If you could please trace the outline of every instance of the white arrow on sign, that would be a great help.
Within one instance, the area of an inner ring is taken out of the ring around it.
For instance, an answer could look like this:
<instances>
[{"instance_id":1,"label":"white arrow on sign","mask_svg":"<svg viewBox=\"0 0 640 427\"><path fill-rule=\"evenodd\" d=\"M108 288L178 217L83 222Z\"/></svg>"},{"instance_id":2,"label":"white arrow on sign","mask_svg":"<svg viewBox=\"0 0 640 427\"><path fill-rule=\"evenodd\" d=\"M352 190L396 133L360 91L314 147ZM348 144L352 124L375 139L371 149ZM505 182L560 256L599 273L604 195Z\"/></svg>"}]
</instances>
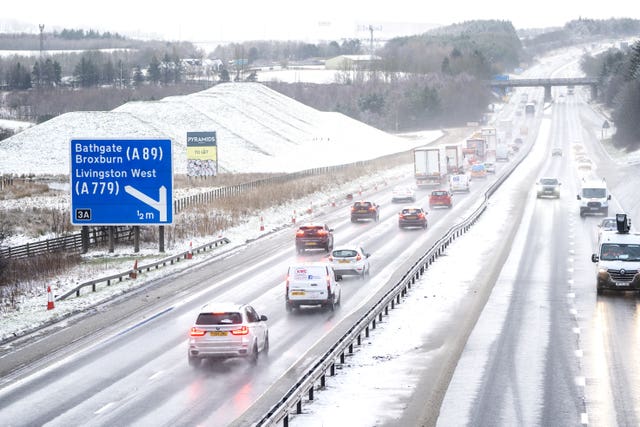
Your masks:
<instances>
[{"instance_id":1,"label":"white arrow on sign","mask_svg":"<svg viewBox=\"0 0 640 427\"><path fill-rule=\"evenodd\" d=\"M159 211L160 222L167 222L167 191L165 186L160 186L159 191L159 200L157 201L131 186L128 185L124 187L126 193L127 193L153 208Z\"/></svg>"}]
</instances>

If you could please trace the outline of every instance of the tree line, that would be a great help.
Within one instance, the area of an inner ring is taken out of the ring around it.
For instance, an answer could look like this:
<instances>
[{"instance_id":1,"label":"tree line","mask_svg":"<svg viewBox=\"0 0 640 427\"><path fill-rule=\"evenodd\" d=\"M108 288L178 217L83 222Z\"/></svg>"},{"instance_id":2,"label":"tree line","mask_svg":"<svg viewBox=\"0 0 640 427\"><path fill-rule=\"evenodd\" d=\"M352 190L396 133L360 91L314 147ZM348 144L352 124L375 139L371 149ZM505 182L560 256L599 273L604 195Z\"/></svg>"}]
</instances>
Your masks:
<instances>
[{"instance_id":1,"label":"tree line","mask_svg":"<svg viewBox=\"0 0 640 427\"><path fill-rule=\"evenodd\" d=\"M611 48L599 55L584 55L581 61L581 66L586 75L597 78L600 86L599 96L601 101L612 110L612 117L615 123L616 131L612 138L613 143L616 147L625 148L630 151L640 149L640 128L638 124L640 120L640 40L629 46L623 46L619 48Z\"/></svg>"}]
</instances>

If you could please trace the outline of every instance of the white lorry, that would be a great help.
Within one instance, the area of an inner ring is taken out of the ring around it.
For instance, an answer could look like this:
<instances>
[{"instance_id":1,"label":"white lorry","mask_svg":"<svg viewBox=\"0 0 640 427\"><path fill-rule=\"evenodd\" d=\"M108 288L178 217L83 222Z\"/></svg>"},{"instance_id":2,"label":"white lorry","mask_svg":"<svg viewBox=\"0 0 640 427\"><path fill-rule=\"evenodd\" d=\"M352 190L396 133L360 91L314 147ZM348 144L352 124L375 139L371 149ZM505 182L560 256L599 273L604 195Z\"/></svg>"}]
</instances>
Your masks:
<instances>
[{"instance_id":1,"label":"white lorry","mask_svg":"<svg viewBox=\"0 0 640 427\"><path fill-rule=\"evenodd\" d=\"M616 214L616 230L603 231L600 236L596 253L592 254L591 259L596 265L596 279L597 293L601 294L605 289L628 291L626 290L640 290L640 234L630 231L630 221L625 214Z\"/></svg>"},{"instance_id":2,"label":"white lorry","mask_svg":"<svg viewBox=\"0 0 640 427\"><path fill-rule=\"evenodd\" d=\"M416 185L419 187L432 186L439 186L446 175L446 170L447 164L444 149L438 148L416 148L414 151L414 173L416 181Z\"/></svg>"},{"instance_id":3,"label":"white lorry","mask_svg":"<svg viewBox=\"0 0 640 427\"><path fill-rule=\"evenodd\" d=\"M598 180L583 180L581 184L580 191L577 195L577 199L580 203L580 216L583 217L589 214L597 214L601 213L608 217L609 200L611 200L611 196L608 190L604 179Z\"/></svg>"}]
</instances>

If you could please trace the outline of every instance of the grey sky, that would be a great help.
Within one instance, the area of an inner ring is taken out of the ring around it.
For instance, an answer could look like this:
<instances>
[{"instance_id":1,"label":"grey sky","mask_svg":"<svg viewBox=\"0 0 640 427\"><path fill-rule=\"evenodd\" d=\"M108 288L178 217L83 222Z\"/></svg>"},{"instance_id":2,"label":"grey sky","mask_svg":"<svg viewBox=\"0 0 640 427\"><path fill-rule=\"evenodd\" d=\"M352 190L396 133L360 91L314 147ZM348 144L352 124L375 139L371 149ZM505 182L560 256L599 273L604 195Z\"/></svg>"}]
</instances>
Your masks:
<instances>
[{"instance_id":1,"label":"grey sky","mask_svg":"<svg viewBox=\"0 0 640 427\"><path fill-rule=\"evenodd\" d=\"M106 30L135 35L156 35L168 40L181 39L195 41L216 40L281 39L313 40L366 36L365 25L372 24L381 29L376 36L387 39L398 29L390 23L413 23L445 25L475 19L498 19L511 21L516 28L529 28L559 26L570 20L582 17L597 19L616 17L640 18L640 9L626 0L611 0L606 3L544 0L532 1L501 0L432 2L421 0L397 0L384 2L356 0L327 0L312 2L296 0L242 1L195 0L184 2L163 2L144 0L112 0L100 3L83 0L35 0L31 1L12 2L3 8L3 30L8 28L6 22L11 21L32 24L35 33L39 24L45 24L45 29L76 28Z\"/></svg>"}]
</instances>

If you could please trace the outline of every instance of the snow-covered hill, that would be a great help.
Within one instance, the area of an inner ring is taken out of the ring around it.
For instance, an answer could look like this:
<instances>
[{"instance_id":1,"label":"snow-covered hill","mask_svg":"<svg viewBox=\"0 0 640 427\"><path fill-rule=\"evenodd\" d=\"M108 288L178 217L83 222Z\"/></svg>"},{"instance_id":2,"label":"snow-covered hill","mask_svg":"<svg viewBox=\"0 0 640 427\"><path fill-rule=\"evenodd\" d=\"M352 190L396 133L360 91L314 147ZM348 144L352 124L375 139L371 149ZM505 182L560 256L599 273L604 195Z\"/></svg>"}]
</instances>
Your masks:
<instances>
[{"instance_id":1,"label":"snow-covered hill","mask_svg":"<svg viewBox=\"0 0 640 427\"><path fill-rule=\"evenodd\" d=\"M69 173L69 141L76 138L117 139L171 138L174 145L174 171L178 174L186 174L186 132L216 131L218 139L219 169L224 172L289 172L374 158L388 154L407 150L422 144L422 140L410 140L391 135L337 113L320 112L257 83L226 83L191 95L168 97L154 102L130 102L108 112L78 112L68 113L27 129L14 136L0 142L0 174L21 174L56 175ZM433 140L440 132L435 130L426 140Z\"/></svg>"}]
</instances>

